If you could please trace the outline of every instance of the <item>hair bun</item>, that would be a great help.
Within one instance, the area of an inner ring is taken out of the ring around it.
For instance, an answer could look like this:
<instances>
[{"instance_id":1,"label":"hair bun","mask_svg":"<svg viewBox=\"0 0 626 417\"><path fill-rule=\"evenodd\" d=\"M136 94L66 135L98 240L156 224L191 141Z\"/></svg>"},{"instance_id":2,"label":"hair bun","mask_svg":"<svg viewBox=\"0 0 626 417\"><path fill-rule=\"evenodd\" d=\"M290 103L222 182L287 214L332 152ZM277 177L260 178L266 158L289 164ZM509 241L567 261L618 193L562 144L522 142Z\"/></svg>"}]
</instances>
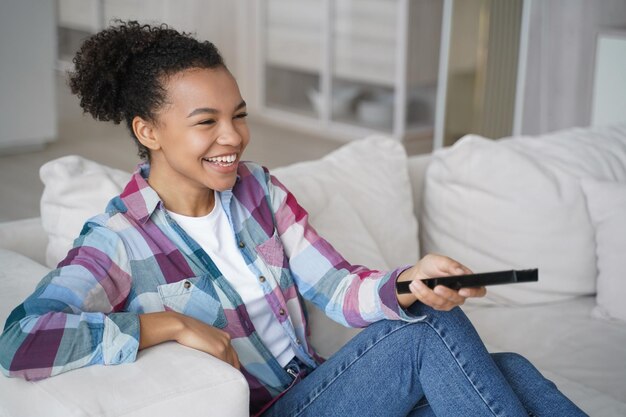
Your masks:
<instances>
[{"instance_id":1,"label":"hair bun","mask_svg":"<svg viewBox=\"0 0 626 417\"><path fill-rule=\"evenodd\" d=\"M124 22L118 21L119 25L110 27L88 38L82 45L73 60L76 69L70 74L69 84L72 92L80 97L80 104L84 111L89 113L98 120L120 123L124 118L125 114L124 103L124 90L128 80L132 77L132 65L145 50L150 48L158 29L166 29L165 25L158 27L151 27L147 25L141 25L135 21Z\"/></svg>"}]
</instances>

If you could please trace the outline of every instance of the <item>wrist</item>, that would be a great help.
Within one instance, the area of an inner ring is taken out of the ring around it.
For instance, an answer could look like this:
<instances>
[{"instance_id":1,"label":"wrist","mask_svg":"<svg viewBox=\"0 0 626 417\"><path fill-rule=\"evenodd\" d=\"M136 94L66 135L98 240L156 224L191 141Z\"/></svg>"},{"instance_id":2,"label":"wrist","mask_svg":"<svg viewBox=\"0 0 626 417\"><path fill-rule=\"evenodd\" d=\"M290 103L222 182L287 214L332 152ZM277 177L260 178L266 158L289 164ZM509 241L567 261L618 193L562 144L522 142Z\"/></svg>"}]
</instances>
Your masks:
<instances>
[{"instance_id":1,"label":"wrist","mask_svg":"<svg viewBox=\"0 0 626 417\"><path fill-rule=\"evenodd\" d=\"M184 328L184 316L176 312L170 311L162 312L139 314L140 328L140 349L150 347L168 341L177 340Z\"/></svg>"},{"instance_id":2,"label":"wrist","mask_svg":"<svg viewBox=\"0 0 626 417\"><path fill-rule=\"evenodd\" d=\"M417 299L412 293L406 294L398 294L396 290L396 295L399 306L405 309L412 305ZM415 271L417 266L413 266L404 270L404 271L397 276L396 282L411 281L415 279L416 275Z\"/></svg>"},{"instance_id":3,"label":"wrist","mask_svg":"<svg viewBox=\"0 0 626 417\"><path fill-rule=\"evenodd\" d=\"M396 281L399 282L408 281L412 281L414 278L416 266L412 266L407 268L398 275Z\"/></svg>"}]
</instances>

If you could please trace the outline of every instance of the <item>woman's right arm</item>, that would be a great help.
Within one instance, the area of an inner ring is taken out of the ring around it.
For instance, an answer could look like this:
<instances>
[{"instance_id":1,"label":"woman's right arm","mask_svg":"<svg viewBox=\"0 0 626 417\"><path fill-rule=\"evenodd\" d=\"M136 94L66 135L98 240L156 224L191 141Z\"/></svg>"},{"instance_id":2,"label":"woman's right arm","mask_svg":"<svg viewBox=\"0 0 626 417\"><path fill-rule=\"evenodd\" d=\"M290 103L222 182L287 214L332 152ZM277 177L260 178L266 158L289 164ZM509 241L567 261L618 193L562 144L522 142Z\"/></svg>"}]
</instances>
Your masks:
<instances>
[{"instance_id":1,"label":"woman's right arm","mask_svg":"<svg viewBox=\"0 0 626 417\"><path fill-rule=\"evenodd\" d=\"M191 317L172 311L143 314L139 315L140 329L140 337L139 350L168 341L175 341L183 345L208 353L240 370L240 363L236 352L230 343L231 339L229 334L215 327L206 324Z\"/></svg>"},{"instance_id":2,"label":"woman's right arm","mask_svg":"<svg viewBox=\"0 0 626 417\"><path fill-rule=\"evenodd\" d=\"M76 368L94 364L116 364L134 361L139 345L139 319L137 314L122 311L131 288L130 264L122 241L116 233L96 223L88 222L65 259L39 283L34 293L10 313L0 338L0 368L5 375L33 380L40 379Z\"/></svg>"}]
</instances>

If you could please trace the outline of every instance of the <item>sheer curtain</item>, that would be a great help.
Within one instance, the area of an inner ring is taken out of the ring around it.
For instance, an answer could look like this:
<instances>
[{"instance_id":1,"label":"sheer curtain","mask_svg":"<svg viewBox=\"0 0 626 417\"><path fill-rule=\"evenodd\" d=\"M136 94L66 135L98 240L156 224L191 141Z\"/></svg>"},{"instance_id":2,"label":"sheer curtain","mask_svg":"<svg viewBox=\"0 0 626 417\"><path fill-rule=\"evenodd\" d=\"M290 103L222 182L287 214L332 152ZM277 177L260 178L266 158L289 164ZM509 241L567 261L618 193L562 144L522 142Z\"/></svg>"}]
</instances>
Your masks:
<instances>
[{"instance_id":1,"label":"sheer curtain","mask_svg":"<svg viewBox=\"0 0 626 417\"><path fill-rule=\"evenodd\" d=\"M538 134L576 126L588 126L590 121L596 42L597 32L616 27L626 27L626 0L604 0L600 1L580 0L524 0L532 1L530 14L529 33L521 134Z\"/></svg>"}]
</instances>

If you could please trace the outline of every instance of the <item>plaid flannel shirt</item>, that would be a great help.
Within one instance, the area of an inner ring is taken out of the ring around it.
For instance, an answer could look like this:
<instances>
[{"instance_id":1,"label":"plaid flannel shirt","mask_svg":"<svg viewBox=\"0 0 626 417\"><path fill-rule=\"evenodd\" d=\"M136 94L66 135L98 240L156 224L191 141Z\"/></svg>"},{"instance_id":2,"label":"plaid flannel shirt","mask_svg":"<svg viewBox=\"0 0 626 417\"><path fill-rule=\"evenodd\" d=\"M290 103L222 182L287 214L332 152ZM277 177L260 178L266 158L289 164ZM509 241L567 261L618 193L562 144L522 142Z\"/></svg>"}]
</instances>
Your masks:
<instances>
[{"instance_id":1,"label":"plaid flannel shirt","mask_svg":"<svg viewBox=\"0 0 626 417\"><path fill-rule=\"evenodd\" d=\"M145 164L139 167L121 194L110 201L104 213L87 221L66 258L40 282L33 294L11 312L0 339L0 367L7 376L40 379L73 369L94 364L110 365L135 361L139 344L139 314L168 310L173 310L195 318L229 333L251 391L251 413L257 412L288 388L292 380L264 345L255 330L242 300L205 252L169 216L156 192L148 185L149 165ZM306 314L302 297L312 302L334 320L346 326L361 327L382 319L420 320L408 315L398 304L394 286L402 267L385 273L350 264L308 224L306 212L287 189L264 168L248 161L239 165L237 182L232 189L218 194L230 223L241 253L251 271L262 279L258 280L269 306L289 338L298 358L314 368L323 360L316 355L307 338Z\"/></svg>"}]
</instances>

